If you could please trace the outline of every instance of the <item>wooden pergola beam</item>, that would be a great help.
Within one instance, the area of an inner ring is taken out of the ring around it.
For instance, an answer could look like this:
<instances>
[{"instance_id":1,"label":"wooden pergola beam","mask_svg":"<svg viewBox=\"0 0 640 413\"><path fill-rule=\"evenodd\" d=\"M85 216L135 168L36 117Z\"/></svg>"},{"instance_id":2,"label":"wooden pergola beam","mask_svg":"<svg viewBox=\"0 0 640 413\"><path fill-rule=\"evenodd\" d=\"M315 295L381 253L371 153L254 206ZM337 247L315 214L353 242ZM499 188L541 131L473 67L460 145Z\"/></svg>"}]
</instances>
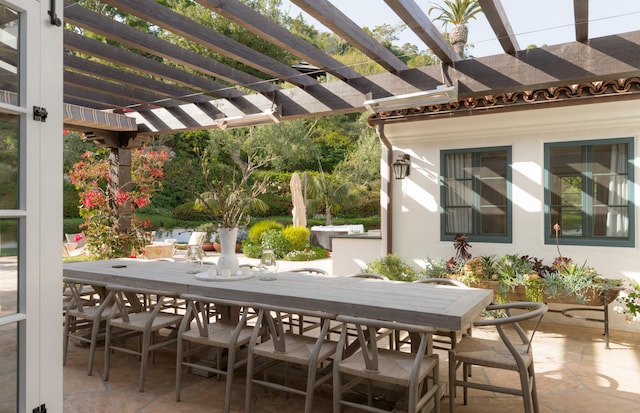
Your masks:
<instances>
[{"instance_id":1,"label":"wooden pergola beam","mask_svg":"<svg viewBox=\"0 0 640 413\"><path fill-rule=\"evenodd\" d=\"M514 54L521 49L518 43L505 11L500 0L479 0L479 3L484 14L497 37L498 40L505 53Z\"/></svg>"}]
</instances>

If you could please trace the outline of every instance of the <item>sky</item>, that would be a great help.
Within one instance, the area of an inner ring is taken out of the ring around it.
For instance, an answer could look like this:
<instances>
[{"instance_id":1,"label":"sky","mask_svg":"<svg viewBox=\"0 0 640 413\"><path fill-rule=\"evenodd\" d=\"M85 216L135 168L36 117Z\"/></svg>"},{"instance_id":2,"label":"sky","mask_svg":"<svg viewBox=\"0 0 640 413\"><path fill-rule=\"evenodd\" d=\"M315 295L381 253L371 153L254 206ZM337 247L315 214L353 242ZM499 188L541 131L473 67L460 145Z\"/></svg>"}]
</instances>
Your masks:
<instances>
[{"instance_id":1,"label":"sky","mask_svg":"<svg viewBox=\"0 0 640 413\"><path fill-rule=\"evenodd\" d=\"M573 0L501 0L521 50L532 44L539 46L559 44L574 41L575 37L573 9ZM640 30L640 0L589 0L589 39L613 34ZM393 13L383 0L328 0L360 26L372 28L384 24L398 25L402 23L399 17ZM478 15L477 19L469 23L469 44L473 44L470 54L475 57L489 56L503 52L490 26L483 15ZM415 44L421 50L427 48L410 29L405 29L396 43L401 45L407 42ZM414 0L426 13L433 3L443 4L443 0ZM290 15L298 15L301 10L287 0L283 0L283 7L289 8ZM304 19L323 31L329 31L313 18L302 12ZM444 32L440 22L435 22L436 26ZM432 20L436 13L432 13Z\"/></svg>"}]
</instances>

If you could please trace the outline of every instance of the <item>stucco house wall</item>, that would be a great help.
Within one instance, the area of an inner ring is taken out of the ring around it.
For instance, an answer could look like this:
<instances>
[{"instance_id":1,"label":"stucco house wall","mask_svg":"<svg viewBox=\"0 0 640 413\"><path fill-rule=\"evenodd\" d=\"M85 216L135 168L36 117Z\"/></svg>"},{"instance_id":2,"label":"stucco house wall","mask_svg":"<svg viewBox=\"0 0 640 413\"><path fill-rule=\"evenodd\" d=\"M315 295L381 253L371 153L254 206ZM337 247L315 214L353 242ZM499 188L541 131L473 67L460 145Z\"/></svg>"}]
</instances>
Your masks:
<instances>
[{"instance_id":1,"label":"stucco house wall","mask_svg":"<svg viewBox=\"0 0 640 413\"><path fill-rule=\"evenodd\" d=\"M471 242L473 256L513 254L525 254L543 259L549 265L558 254L555 244L544 244L544 143L632 137L634 142L635 180L640 179L638 155L640 128L640 105L634 101L626 101L561 107L549 109L531 109L506 113L486 114L471 113L467 116L391 124L385 125L383 133L391 144L394 153L408 153L411 157L411 173L406 179L394 181L392 192L393 251L418 268L424 267L424 259L440 257L447 259L454 255L453 240L440 241L440 152L444 150L501 146L510 146L512 157L512 193L513 209L512 222L513 236L512 243L493 243ZM636 182L634 186L635 219L635 246L630 248L614 247L560 246L562 255L580 263L585 261L606 277L613 278L630 277L640 281L640 264L638 226L640 219L640 191Z\"/></svg>"}]
</instances>

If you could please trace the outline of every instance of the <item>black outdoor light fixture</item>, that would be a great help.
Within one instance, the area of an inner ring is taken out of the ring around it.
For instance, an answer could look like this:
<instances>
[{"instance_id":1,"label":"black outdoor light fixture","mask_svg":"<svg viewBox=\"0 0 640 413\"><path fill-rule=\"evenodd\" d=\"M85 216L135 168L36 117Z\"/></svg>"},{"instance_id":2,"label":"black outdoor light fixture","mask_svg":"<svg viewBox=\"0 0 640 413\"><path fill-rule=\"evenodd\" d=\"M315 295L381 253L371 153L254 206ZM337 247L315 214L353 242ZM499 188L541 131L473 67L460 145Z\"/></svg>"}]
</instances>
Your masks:
<instances>
[{"instance_id":1,"label":"black outdoor light fixture","mask_svg":"<svg viewBox=\"0 0 640 413\"><path fill-rule=\"evenodd\" d=\"M410 175L410 154L399 154L397 160L393 162L392 166L395 179L403 179Z\"/></svg>"}]
</instances>

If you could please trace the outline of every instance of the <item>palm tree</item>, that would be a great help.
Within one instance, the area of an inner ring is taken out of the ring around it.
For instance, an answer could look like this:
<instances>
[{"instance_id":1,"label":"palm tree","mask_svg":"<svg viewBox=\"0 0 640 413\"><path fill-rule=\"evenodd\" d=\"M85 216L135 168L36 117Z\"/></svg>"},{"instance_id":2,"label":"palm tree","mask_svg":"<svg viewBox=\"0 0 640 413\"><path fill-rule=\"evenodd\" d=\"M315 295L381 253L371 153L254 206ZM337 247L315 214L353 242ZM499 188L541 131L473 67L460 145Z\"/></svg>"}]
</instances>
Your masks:
<instances>
[{"instance_id":1,"label":"palm tree","mask_svg":"<svg viewBox=\"0 0 640 413\"><path fill-rule=\"evenodd\" d=\"M434 19L443 22L446 30L447 24L452 24L453 26L449 33L449 41L454 47L457 53L462 57L464 52L464 48L468 39L468 29L467 24L471 19L475 19L477 14L483 12L477 0L445 0L443 6L432 2L432 6L428 11L429 16L433 10L439 13Z\"/></svg>"},{"instance_id":2,"label":"palm tree","mask_svg":"<svg viewBox=\"0 0 640 413\"><path fill-rule=\"evenodd\" d=\"M357 198L352 190L353 186L351 182L338 182L333 179L325 179L325 175L320 164L320 175L312 176L310 178L308 189L310 197L307 201L308 208L312 211L316 211L324 209L326 226L332 225L332 214L340 211L345 206L357 202Z\"/></svg>"}]
</instances>

